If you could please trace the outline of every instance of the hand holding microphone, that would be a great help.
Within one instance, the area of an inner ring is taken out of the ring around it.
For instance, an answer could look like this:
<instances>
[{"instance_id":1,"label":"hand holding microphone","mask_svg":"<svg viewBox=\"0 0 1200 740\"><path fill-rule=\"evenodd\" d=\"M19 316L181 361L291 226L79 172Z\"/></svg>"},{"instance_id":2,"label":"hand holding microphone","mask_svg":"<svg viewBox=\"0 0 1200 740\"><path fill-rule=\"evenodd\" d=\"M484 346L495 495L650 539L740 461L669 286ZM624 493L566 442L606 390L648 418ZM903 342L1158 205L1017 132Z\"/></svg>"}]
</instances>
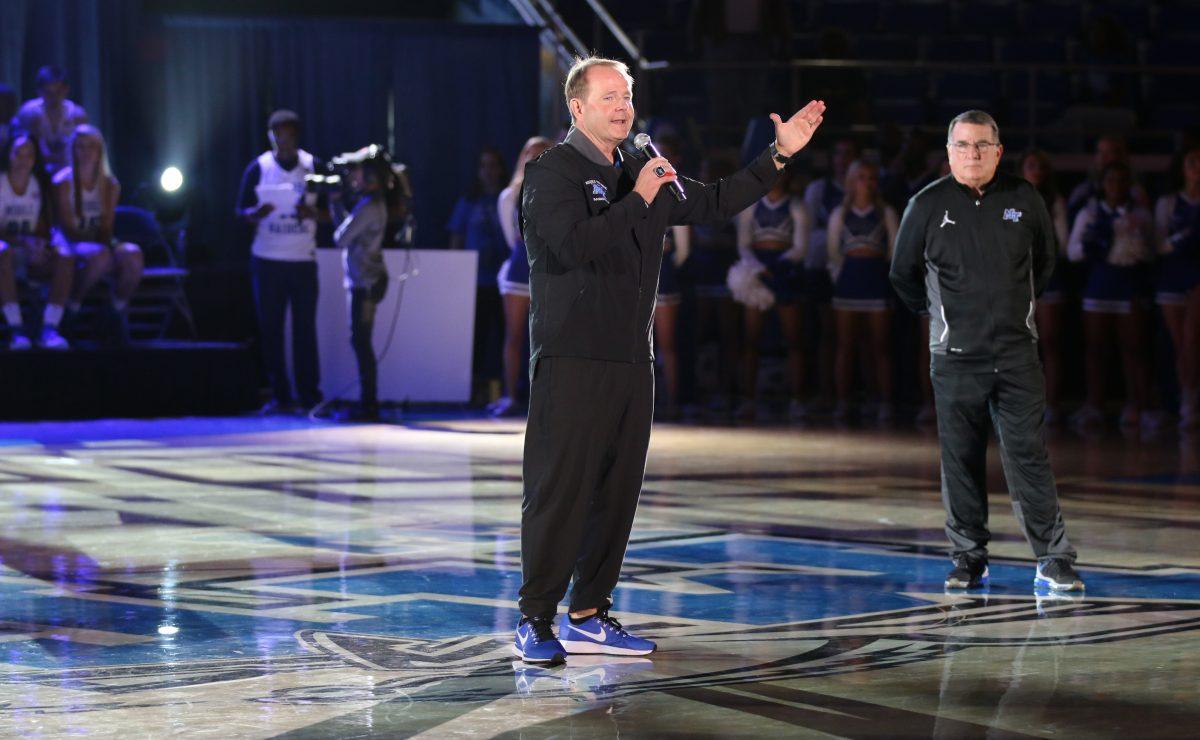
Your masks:
<instances>
[{"instance_id":1,"label":"hand holding microphone","mask_svg":"<svg viewBox=\"0 0 1200 740\"><path fill-rule=\"evenodd\" d=\"M651 203L661 186L666 184L676 201L681 202L687 199L685 191L678 181L676 172L673 167L660 153L648 134L642 133L636 136L634 140L635 147L646 155L649 159L639 175L635 188L647 203ZM653 181L652 190L648 189L652 183L647 183L648 188L644 191L641 187L645 178Z\"/></svg>"},{"instance_id":2,"label":"hand holding microphone","mask_svg":"<svg viewBox=\"0 0 1200 740\"><path fill-rule=\"evenodd\" d=\"M653 157L642 168L635 184L634 190L648 205L653 202L659 191L665 185L677 185L677 175L668 161L662 157Z\"/></svg>"}]
</instances>

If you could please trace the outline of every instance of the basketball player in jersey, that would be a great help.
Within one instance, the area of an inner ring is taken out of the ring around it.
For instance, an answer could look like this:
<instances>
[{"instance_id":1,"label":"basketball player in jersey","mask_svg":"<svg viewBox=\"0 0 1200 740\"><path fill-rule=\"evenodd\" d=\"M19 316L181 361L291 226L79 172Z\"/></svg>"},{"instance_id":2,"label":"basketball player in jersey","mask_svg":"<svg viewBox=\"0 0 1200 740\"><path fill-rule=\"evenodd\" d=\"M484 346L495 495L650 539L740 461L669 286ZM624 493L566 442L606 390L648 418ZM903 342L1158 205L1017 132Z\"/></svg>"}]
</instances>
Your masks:
<instances>
[{"instance_id":1,"label":"basketball player in jersey","mask_svg":"<svg viewBox=\"0 0 1200 740\"><path fill-rule=\"evenodd\" d=\"M69 344L58 332L73 277L73 262L69 250L64 247L51 247L49 241L49 206L51 190L37 142L28 134L18 132L0 153L4 157L0 169L0 300L5 318L12 330L9 347L14 350L27 349L32 345L28 328L24 326L17 293L17 276L22 274L50 283L48 300L44 312L38 344L46 349L69 349Z\"/></svg>"},{"instance_id":2,"label":"basketball player in jersey","mask_svg":"<svg viewBox=\"0 0 1200 740\"><path fill-rule=\"evenodd\" d=\"M296 400L304 410L320 404L316 319L318 289L318 274L316 260L316 228L322 213L315 194L305 194L305 176L314 173L319 163L311 153L299 148L300 118L291 110L277 110L268 119L268 136L272 147L249 164L242 178L237 215L255 229L251 250L253 283L265 363L274 398L263 409L264 413L297 412ZM296 395L292 391L284 351L284 323L290 306L292 321L292 342ZM259 197L259 190L289 188L295 191L294 205L281 208Z\"/></svg>"},{"instance_id":3,"label":"basketball player in jersey","mask_svg":"<svg viewBox=\"0 0 1200 740\"><path fill-rule=\"evenodd\" d=\"M115 210L120 196L120 185L110 169L104 140L99 130L87 123L76 127L68 145L70 165L57 173L53 179L57 222L53 239L56 246L68 248L76 261L75 285L69 308L77 312L86 296L100 280L111 277L111 306L109 335L119 343L128 342L127 311L130 299L141 280L143 272L143 257L138 245L117 241L114 237Z\"/></svg>"}]
</instances>

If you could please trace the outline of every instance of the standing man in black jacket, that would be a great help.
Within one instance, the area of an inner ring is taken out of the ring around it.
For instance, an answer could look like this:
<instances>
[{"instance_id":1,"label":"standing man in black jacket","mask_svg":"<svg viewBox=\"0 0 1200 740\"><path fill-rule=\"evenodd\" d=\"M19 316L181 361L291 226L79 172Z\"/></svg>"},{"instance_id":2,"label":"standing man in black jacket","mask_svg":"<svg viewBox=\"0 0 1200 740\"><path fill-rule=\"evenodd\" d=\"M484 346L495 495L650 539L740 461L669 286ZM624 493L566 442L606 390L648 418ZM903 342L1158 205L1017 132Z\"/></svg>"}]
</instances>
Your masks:
<instances>
[{"instance_id":1,"label":"standing man in black jacket","mask_svg":"<svg viewBox=\"0 0 1200 740\"><path fill-rule=\"evenodd\" d=\"M1034 322L1035 302L1052 275L1057 242L1050 217L1037 190L1023 179L996 171L1003 151L996 122L987 112L972 110L955 117L949 125L947 147L952 173L930 184L911 199L900 224L890 276L898 295L914 311L928 309L930 318L931 375L935 395L941 455L942 493L954 566L946 578L946 588L973 588L987 583L987 541L986 454L989 420L998 435L1004 471L1016 516L1038 559L1035 586L1057 590L1080 590L1084 585L1072 566L1077 553L1068 541L1043 436L1045 393Z\"/></svg>"},{"instance_id":2,"label":"standing man in black jacket","mask_svg":"<svg viewBox=\"0 0 1200 740\"><path fill-rule=\"evenodd\" d=\"M621 149L633 125L632 81L625 63L594 57L578 60L567 76L564 95L574 123L565 140L527 166L522 193L522 228L531 265L531 391L523 470L521 620L516 633L515 652L528 662L557 663L569 652L643 655L655 650L654 642L629 634L609 613L644 476L653 409L653 316L665 231L672 225L726 221L765 194L789 159L806 145L821 122L825 104L815 100L785 122L772 113L777 140L748 167L710 186L679 177L665 158L644 160ZM570 607L555 637L552 621L573 577ZM666 188L678 181L687 198L678 202Z\"/></svg>"}]
</instances>

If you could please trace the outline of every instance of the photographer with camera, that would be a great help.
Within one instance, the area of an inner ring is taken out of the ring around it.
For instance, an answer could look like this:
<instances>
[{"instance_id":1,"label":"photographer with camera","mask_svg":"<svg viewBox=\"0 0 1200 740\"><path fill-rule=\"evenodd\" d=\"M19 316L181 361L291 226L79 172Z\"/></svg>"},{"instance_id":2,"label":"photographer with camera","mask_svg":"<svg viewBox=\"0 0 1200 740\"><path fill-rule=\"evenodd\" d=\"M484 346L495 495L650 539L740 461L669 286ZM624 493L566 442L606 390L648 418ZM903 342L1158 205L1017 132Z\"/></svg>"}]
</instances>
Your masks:
<instances>
[{"instance_id":1,"label":"photographer with camera","mask_svg":"<svg viewBox=\"0 0 1200 740\"><path fill-rule=\"evenodd\" d=\"M388 278L382 247L398 184L387 152L376 144L333 159L332 165L343 174L348 196L356 199L348 212L341 191L333 190L330 194L330 215L337 225L334 235L335 244L342 250L345 273L344 283L350 297L351 341L359 370L360 404L343 419L350 421L377 421L379 417L377 386L377 363L372 341L376 309L386 293Z\"/></svg>"},{"instance_id":2,"label":"photographer with camera","mask_svg":"<svg viewBox=\"0 0 1200 740\"><path fill-rule=\"evenodd\" d=\"M318 284L316 257L316 223L328 218L316 192L306 192L306 179L321 166L315 156L299 148L300 118L291 110L276 110L268 120L268 137L273 148L251 162L243 174L236 215L255 230L251 249L254 292L265 363L274 398L263 407L263 413L298 413L287 371L283 335L287 309L291 307L296 394L303 409L310 409L320 402L316 323Z\"/></svg>"}]
</instances>

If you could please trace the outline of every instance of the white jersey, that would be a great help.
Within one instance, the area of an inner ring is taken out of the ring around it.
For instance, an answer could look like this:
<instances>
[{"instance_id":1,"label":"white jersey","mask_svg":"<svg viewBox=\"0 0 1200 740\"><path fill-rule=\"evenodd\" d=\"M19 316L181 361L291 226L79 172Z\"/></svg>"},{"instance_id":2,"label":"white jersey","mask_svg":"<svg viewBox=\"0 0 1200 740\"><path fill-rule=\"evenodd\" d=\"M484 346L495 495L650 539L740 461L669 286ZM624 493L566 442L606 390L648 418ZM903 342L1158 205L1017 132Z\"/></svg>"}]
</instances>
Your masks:
<instances>
[{"instance_id":1,"label":"white jersey","mask_svg":"<svg viewBox=\"0 0 1200 740\"><path fill-rule=\"evenodd\" d=\"M305 186L304 177L314 172L314 159L310 153L300 149L298 153L298 165L289 171L282 168L271 151L264 152L257 160L260 170L259 188L279 189L289 187L295 190L295 204L290 207L278 207L258 223L251 254L259 258L283 261L313 261L316 256L316 222L311 219L300 220L297 216L296 206L304 196Z\"/></svg>"},{"instance_id":2,"label":"white jersey","mask_svg":"<svg viewBox=\"0 0 1200 740\"><path fill-rule=\"evenodd\" d=\"M92 190L85 190L81 185L78 192L81 202L77 204L77 193L72 171L68 169L63 169L55 176L54 181L55 186L66 186L68 193L71 212L76 215L78 231L83 234L85 239L93 237L99 229L103 212L102 187L103 176L97 178ZM61 240L65 240L64 234Z\"/></svg>"},{"instance_id":3,"label":"white jersey","mask_svg":"<svg viewBox=\"0 0 1200 740\"><path fill-rule=\"evenodd\" d=\"M16 194L7 175L0 173L0 237L21 235L26 236L32 235L36 231L42 210L42 196L37 179L33 177L30 178L24 194Z\"/></svg>"}]
</instances>

